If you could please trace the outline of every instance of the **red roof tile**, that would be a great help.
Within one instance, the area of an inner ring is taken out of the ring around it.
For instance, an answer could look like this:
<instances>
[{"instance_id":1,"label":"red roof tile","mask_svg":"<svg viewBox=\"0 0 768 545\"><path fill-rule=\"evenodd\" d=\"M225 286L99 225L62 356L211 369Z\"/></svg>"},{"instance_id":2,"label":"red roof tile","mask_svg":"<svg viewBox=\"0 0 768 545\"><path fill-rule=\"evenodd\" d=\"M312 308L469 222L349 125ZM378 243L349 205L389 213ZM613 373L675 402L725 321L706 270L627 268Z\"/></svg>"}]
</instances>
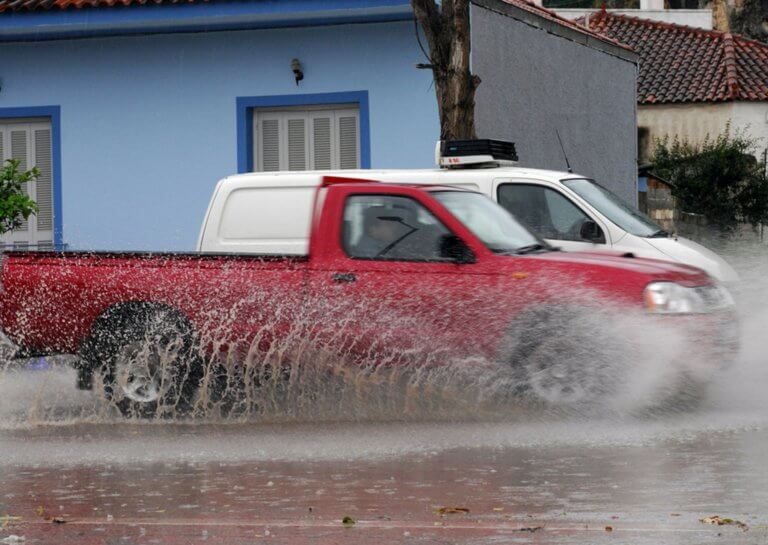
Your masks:
<instances>
[{"instance_id":1,"label":"red roof tile","mask_svg":"<svg viewBox=\"0 0 768 545\"><path fill-rule=\"evenodd\" d=\"M581 22L593 30L630 46L639 54L638 99L639 104L740 101L768 101L768 45L733 34L614 14L603 10L587 18L581 18Z\"/></svg>"}]
</instances>

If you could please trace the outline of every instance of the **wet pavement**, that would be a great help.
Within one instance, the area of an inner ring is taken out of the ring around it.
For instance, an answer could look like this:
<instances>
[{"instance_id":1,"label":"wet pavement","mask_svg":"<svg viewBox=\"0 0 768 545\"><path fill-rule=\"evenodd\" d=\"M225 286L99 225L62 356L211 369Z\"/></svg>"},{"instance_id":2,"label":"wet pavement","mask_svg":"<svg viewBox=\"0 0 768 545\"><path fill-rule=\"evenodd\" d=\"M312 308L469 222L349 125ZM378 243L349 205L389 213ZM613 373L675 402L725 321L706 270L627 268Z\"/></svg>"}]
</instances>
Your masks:
<instances>
[{"instance_id":1,"label":"wet pavement","mask_svg":"<svg viewBox=\"0 0 768 545\"><path fill-rule=\"evenodd\" d=\"M385 424L265 424L73 423L10 429L0 432L0 540L23 535L26 543L77 544L116 543L319 543L687 543L768 543L768 472L765 467L768 434L757 418L734 414L729 421L704 414L652 421L544 420L530 422ZM705 525L698 519L714 515L736 519L749 527ZM443 507L469 510L441 515ZM344 526L343 517L351 517L356 523Z\"/></svg>"}]
</instances>

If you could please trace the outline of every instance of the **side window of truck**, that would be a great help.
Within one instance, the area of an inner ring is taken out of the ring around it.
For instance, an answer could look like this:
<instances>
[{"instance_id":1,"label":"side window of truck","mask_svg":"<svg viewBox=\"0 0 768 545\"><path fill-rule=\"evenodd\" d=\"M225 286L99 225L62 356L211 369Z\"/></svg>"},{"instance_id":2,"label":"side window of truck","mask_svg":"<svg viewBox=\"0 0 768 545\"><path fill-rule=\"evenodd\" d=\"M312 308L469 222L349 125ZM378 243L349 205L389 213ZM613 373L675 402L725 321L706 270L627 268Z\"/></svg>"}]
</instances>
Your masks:
<instances>
[{"instance_id":1,"label":"side window of truck","mask_svg":"<svg viewBox=\"0 0 768 545\"><path fill-rule=\"evenodd\" d=\"M352 258L410 261L445 261L441 256L440 247L446 235L451 234L440 221L419 203L407 197L380 195L356 195L348 198L345 205L343 232L343 247L347 254Z\"/></svg>"},{"instance_id":2,"label":"side window of truck","mask_svg":"<svg viewBox=\"0 0 768 545\"><path fill-rule=\"evenodd\" d=\"M497 202L531 230L543 238L547 239L577 241L582 241L581 234L581 227L584 222L590 219L584 212L559 192L545 186L533 184L514 184L510 183L499 186Z\"/></svg>"}]
</instances>

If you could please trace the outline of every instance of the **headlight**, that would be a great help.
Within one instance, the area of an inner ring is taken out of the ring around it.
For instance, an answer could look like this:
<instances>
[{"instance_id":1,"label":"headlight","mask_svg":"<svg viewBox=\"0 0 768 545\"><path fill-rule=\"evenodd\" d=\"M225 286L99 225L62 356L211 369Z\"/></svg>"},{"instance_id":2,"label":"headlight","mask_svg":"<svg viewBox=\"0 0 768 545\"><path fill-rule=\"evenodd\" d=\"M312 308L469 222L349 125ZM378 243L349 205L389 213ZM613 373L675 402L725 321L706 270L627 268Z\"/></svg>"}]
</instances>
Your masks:
<instances>
[{"instance_id":1,"label":"headlight","mask_svg":"<svg viewBox=\"0 0 768 545\"><path fill-rule=\"evenodd\" d=\"M733 305L733 300L730 294L724 287L717 285L712 285L690 288L671 282L656 282L648 285L644 292L645 308L651 312L665 314L682 314L705 313L723 309Z\"/></svg>"}]
</instances>

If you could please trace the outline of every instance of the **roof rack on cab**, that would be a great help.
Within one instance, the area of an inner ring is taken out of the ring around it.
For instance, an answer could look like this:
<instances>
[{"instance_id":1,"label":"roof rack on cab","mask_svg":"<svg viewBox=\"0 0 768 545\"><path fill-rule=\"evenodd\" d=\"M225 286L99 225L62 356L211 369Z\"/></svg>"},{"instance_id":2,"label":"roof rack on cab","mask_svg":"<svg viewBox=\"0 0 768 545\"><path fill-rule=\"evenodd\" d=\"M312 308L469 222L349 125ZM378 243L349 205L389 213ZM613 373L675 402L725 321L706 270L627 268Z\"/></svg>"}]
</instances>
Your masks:
<instances>
[{"instance_id":1,"label":"roof rack on cab","mask_svg":"<svg viewBox=\"0 0 768 545\"><path fill-rule=\"evenodd\" d=\"M475 139L473 140L452 140L438 141L436 148L436 164L442 168L454 168L510 166L517 165L518 159L515 143L489 139Z\"/></svg>"}]
</instances>

